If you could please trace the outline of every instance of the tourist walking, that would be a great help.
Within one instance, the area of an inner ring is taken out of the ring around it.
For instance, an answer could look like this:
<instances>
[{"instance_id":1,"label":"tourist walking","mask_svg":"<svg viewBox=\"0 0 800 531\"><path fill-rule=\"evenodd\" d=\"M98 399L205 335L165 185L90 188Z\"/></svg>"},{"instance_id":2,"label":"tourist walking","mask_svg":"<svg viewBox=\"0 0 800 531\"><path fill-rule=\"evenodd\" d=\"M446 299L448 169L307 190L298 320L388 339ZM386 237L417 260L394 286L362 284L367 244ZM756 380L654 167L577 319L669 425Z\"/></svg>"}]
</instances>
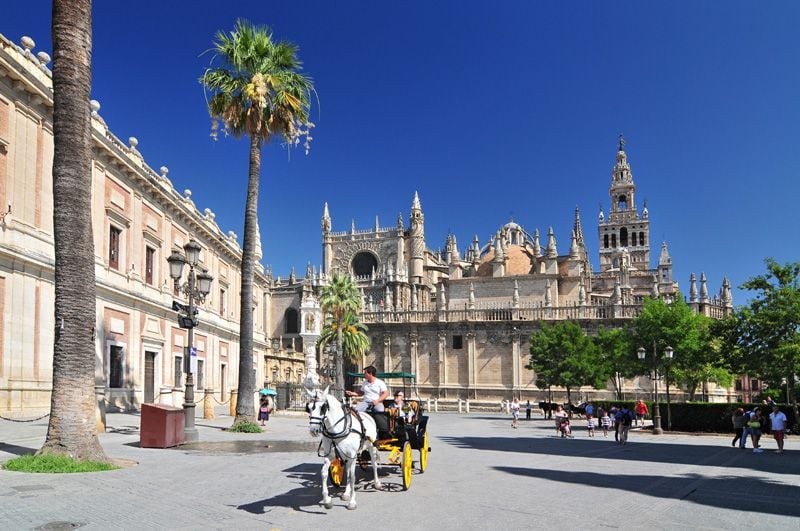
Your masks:
<instances>
[{"instance_id":1,"label":"tourist walking","mask_svg":"<svg viewBox=\"0 0 800 531\"><path fill-rule=\"evenodd\" d=\"M520 405L517 399L515 397L510 405L510 408L512 416L512 428L517 429L517 427L520 411Z\"/></svg>"},{"instance_id":2,"label":"tourist walking","mask_svg":"<svg viewBox=\"0 0 800 531\"><path fill-rule=\"evenodd\" d=\"M759 408L755 408L753 413L750 417L750 419L747 424L750 430L751 437L753 444L753 453L760 453L764 451L760 446L760 439L764 425L764 418Z\"/></svg>"},{"instance_id":3,"label":"tourist walking","mask_svg":"<svg viewBox=\"0 0 800 531\"><path fill-rule=\"evenodd\" d=\"M731 444L735 447L738 441L740 441L742 437L744 425L744 412L743 408L738 408L734 413L731 418L735 436Z\"/></svg>"},{"instance_id":4,"label":"tourist walking","mask_svg":"<svg viewBox=\"0 0 800 531\"><path fill-rule=\"evenodd\" d=\"M739 442L739 446L742 450L746 448L747 437L751 435L751 429L749 425L750 418L754 416L755 408L754 410L746 411L743 415L743 423L742 434L741 438Z\"/></svg>"},{"instance_id":5,"label":"tourist walking","mask_svg":"<svg viewBox=\"0 0 800 531\"><path fill-rule=\"evenodd\" d=\"M596 421L592 416L588 415L587 416L587 429L589 437L594 437L595 435Z\"/></svg>"},{"instance_id":6,"label":"tourist walking","mask_svg":"<svg viewBox=\"0 0 800 531\"><path fill-rule=\"evenodd\" d=\"M555 427L557 436L562 434L562 423L568 416L566 412L561 405L556 406L556 411L554 415L555 419Z\"/></svg>"},{"instance_id":7,"label":"tourist walking","mask_svg":"<svg viewBox=\"0 0 800 531\"><path fill-rule=\"evenodd\" d=\"M635 411L637 423L641 426L644 426L645 421L644 420L648 414L648 410L647 406L642 399L637 401L634 409Z\"/></svg>"},{"instance_id":8,"label":"tourist walking","mask_svg":"<svg viewBox=\"0 0 800 531\"><path fill-rule=\"evenodd\" d=\"M771 423L771 429L773 437L776 441L778 448L776 453L782 453L784 446L785 431L787 420L786 415L780 411L778 404L772 404L773 411L769 416Z\"/></svg>"},{"instance_id":9,"label":"tourist walking","mask_svg":"<svg viewBox=\"0 0 800 531\"><path fill-rule=\"evenodd\" d=\"M269 400L267 396L262 396L260 400L259 412L258 417L261 426L265 426L265 422L269 420L270 407L269 406Z\"/></svg>"},{"instance_id":10,"label":"tourist walking","mask_svg":"<svg viewBox=\"0 0 800 531\"><path fill-rule=\"evenodd\" d=\"M531 414L532 410L530 400L526 400L526 409L525 407L526 413L526 420L531 420Z\"/></svg>"},{"instance_id":11,"label":"tourist walking","mask_svg":"<svg viewBox=\"0 0 800 531\"><path fill-rule=\"evenodd\" d=\"M610 412L610 416L614 433L615 441L618 442L619 430L619 425L617 421L617 416L619 412L619 408L616 406L612 406Z\"/></svg>"},{"instance_id":12,"label":"tourist walking","mask_svg":"<svg viewBox=\"0 0 800 531\"><path fill-rule=\"evenodd\" d=\"M618 438L617 440L619 444L625 445L627 443L628 433L635 417L632 412L624 404L617 414Z\"/></svg>"}]
</instances>

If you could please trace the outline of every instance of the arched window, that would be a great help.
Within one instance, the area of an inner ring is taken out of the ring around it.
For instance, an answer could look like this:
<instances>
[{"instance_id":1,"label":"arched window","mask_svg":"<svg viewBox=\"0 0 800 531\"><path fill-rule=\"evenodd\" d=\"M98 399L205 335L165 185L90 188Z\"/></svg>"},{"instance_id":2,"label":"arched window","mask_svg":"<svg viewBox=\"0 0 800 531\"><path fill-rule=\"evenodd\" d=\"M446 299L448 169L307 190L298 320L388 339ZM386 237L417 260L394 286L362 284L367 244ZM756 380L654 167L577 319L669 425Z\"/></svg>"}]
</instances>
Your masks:
<instances>
[{"instance_id":1,"label":"arched window","mask_svg":"<svg viewBox=\"0 0 800 531\"><path fill-rule=\"evenodd\" d=\"M639 245L641 246L645 246L645 236L644 232L640 232L639 235Z\"/></svg>"},{"instance_id":2,"label":"arched window","mask_svg":"<svg viewBox=\"0 0 800 531\"><path fill-rule=\"evenodd\" d=\"M618 197L618 210L626 210L627 208L627 199L626 195L623 194Z\"/></svg>"},{"instance_id":3,"label":"arched window","mask_svg":"<svg viewBox=\"0 0 800 531\"><path fill-rule=\"evenodd\" d=\"M612 248L616 248L617 246L617 241L616 234L612 234L611 237L612 244Z\"/></svg>"},{"instance_id":4,"label":"arched window","mask_svg":"<svg viewBox=\"0 0 800 531\"><path fill-rule=\"evenodd\" d=\"M609 236L610 235L606 234L604 236L604 248L608 248L609 246Z\"/></svg>"},{"instance_id":5,"label":"arched window","mask_svg":"<svg viewBox=\"0 0 800 531\"><path fill-rule=\"evenodd\" d=\"M373 269L377 271L378 263L375 255L370 252L363 251L356 254L353 258L351 264L354 276L368 276L372 274Z\"/></svg>"},{"instance_id":6,"label":"arched window","mask_svg":"<svg viewBox=\"0 0 800 531\"><path fill-rule=\"evenodd\" d=\"M621 228L620 231L620 246L623 247L627 247L628 245L628 233L627 228Z\"/></svg>"},{"instance_id":7,"label":"arched window","mask_svg":"<svg viewBox=\"0 0 800 531\"><path fill-rule=\"evenodd\" d=\"M299 318L297 310L293 308L288 308L285 312L284 316L285 330L285 334L295 334L299 333Z\"/></svg>"}]
</instances>

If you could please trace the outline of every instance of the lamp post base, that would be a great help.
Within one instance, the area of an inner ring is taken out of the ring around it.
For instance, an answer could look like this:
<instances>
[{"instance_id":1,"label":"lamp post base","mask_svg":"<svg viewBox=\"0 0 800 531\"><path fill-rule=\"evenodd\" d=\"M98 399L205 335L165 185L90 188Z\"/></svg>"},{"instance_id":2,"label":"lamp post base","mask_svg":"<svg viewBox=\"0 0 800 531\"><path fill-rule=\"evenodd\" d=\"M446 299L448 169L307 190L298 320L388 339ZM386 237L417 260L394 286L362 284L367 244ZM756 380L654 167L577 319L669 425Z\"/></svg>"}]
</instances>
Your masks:
<instances>
[{"instance_id":1,"label":"lamp post base","mask_svg":"<svg viewBox=\"0 0 800 531\"><path fill-rule=\"evenodd\" d=\"M659 435L663 434L663 430L661 424L661 419L660 414L655 414L653 418L653 434L655 435Z\"/></svg>"},{"instance_id":2,"label":"lamp post base","mask_svg":"<svg viewBox=\"0 0 800 531\"><path fill-rule=\"evenodd\" d=\"M188 443L197 442L199 439L199 434L196 428L193 427L189 429L184 428L184 443Z\"/></svg>"}]
</instances>

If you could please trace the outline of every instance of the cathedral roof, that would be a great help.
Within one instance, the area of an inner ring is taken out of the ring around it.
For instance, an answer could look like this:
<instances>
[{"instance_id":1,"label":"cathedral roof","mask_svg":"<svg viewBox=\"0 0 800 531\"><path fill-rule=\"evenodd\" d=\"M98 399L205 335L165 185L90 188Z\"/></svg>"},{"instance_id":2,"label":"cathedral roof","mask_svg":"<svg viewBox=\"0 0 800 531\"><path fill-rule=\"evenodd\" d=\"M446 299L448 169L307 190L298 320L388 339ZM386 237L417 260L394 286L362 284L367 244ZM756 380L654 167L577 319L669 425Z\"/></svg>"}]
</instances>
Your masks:
<instances>
[{"instance_id":1,"label":"cathedral roof","mask_svg":"<svg viewBox=\"0 0 800 531\"><path fill-rule=\"evenodd\" d=\"M505 254L507 258L505 270L505 276L526 275L531 273L533 258L533 254L527 249L518 245L508 245ZM489 277L493 276L493 267L492 262L495 255L495 251L493 248L482 256L479 262L477 270L477 276L482 277Z\"/></svg>"}]
</instances>

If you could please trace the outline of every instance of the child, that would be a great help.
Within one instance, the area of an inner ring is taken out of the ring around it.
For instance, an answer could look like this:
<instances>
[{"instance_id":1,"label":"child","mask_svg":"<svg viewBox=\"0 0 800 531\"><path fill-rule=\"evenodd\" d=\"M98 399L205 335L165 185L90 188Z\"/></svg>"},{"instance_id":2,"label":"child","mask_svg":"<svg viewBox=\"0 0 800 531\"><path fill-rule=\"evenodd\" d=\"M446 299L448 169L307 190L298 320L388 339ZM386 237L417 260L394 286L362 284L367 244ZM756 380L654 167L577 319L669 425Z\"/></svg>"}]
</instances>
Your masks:
<instances>
[{"instance_id":1,"label":"child","mask_svg":"<svg viewBox=\"0 0 800 531\"><path fill-rule=\"evenodd\" d=\"M604 437L608 437L608 431L611 425L611 419L607 411L603 411L603 413L600 420L604 435Z\"/></svg>"},{"instance_id":2,"label":"child","mask_svg":"<svg viewBox=\"0 0 800 531\"><path fill-rule=\"evenodd\" d=\"M572 438L570 422L568 417L564 416L565 417L560 417L560 427L561 437L565 437Z\"/></svg>"},{"instance_id":3,"label":"child","mask_svg":"<svg viewBox=\"0 0 800 531\"><path fill-rule=\"evenodd\" d=\"M258 418L261 426L265 426L265 422L269 420L269 400L266 396L262 396L260 403Z\"/></svg>"},{"instance_id":4,"label":"child","mask_svg":"<svg viewBox=\"0 0 800 531\"><path fill-rule=\"evenodd\" d=\"M590 415L587 415L587 427L588 433L590 437L594 437L595 435L596 420Z\"/></svg>"}]
</instances>

